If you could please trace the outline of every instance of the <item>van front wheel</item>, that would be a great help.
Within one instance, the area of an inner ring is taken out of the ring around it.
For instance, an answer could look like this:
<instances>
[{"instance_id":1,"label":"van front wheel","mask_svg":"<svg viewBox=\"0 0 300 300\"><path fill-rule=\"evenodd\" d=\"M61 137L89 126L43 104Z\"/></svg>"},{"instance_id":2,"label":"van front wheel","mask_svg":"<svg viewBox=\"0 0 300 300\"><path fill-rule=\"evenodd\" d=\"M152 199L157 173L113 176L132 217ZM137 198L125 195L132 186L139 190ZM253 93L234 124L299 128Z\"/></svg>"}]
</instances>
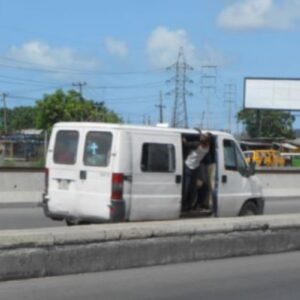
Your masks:
<instances>
[{"instance_id":1,"label":"van front wheel","mask_svg":"<svg viewBox=\"0 0 300 300\"><path fill-rule=\"evenodd\" d=\"M244 204L240 212L239 216L248 216L257 215L259 214L257 205L255 203L251 202L248 202Z\"/></svg>"}]
</instances>

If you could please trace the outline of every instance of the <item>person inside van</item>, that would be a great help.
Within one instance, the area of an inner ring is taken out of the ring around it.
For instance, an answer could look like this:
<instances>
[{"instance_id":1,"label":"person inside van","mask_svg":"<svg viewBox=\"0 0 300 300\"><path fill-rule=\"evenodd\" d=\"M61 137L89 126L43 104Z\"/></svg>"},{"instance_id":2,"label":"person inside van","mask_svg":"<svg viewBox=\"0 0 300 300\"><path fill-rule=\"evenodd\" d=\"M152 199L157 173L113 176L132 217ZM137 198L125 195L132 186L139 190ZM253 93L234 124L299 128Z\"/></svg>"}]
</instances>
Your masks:
<instances>
[{"instance_id":1,"label":"person inside van","mask_svg":"<svg viewBox=\"0 0 300 300\"><path fill-rule=\"evenodd\" d=\"M199 130L199 141L193 142L188 142L183 137L183 145L187 148L188 154L184 164L184 174L183 197L183 212L189 212L192 207L192 202L195 196L197 188L196 184L199 170L199 167L202 160L205 157L209 150L210 138L210 134L202 134Z\"/></svg>"},{"instance_id":2,"label":"person inside van","mask_svg":"<svg viewBox=\"0 0 300 300\"><path fill-rule=\"evenodd\" d=\"M54 154L54 160L56 163L63 164L72 164L74 163L75 155L70 149L70 147L65 141L61 140L59 140L56 145L55 147Z\"/></svg>"},{"instance_id":3,"label":"person inside van","mask_svg":"<svg viewBox=\"0 0 300 300\"><path fill-rule=\"evenodd\" d=\"M198 187L197 193L198 193L197 197L197 201L195 204L196 208L204 209L208 209L212 207L213 197L213 190L215 186L216 164L215 151L216 149L215 140L211 134L212 133L207 133L209 146L209 150L200 163L197 182L197 189Z\"/></svg>"}]
</instances>

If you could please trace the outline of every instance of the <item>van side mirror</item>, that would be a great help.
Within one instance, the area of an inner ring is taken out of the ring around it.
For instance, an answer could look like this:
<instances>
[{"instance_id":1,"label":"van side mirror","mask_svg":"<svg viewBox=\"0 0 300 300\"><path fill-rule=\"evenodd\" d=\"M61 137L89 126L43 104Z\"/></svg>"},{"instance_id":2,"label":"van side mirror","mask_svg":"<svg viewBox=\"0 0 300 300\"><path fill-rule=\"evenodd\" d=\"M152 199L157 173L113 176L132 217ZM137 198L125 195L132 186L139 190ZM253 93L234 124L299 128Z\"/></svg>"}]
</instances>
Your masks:
<instances>
[{"instance_id":1,"label":"van side mirror","mask_svg":"<svg viewBox=\"0 0 300 300\"><path fill-rule=\"evenodd\" d=\"M256 164L255 162L251 162L249 165L249 174L248 172L249 176L253 176L255 174L255 170Z\"/></svg>"},{"instance_id":2,"label":"van side mirror","mask_svg":"<svg viewBox=\"0 0 300 300\"><path fill-rule=\"evenodd\" d=\"M240 173L243 175L241 176L249 177L254 175L255 173L255 163L251 163L240 170Z\"/></svg>"}]
</instances>

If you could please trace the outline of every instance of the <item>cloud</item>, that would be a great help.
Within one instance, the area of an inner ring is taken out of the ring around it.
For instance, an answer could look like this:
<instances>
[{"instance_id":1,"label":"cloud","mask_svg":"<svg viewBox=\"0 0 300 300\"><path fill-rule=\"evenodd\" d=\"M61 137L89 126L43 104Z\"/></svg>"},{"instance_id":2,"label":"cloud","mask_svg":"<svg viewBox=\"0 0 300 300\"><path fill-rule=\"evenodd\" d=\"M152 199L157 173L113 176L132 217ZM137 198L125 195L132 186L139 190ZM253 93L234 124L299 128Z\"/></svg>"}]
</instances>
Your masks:
<instances>
[{"instance_id":1,"label":"cloud","mask_svg":"<svg viewBox=\"0 0 300 300\"><path fill-rule=\"evenodd\" d=\"M153 31L148 39L147 44L147 51L151 64L156 67L166 67L172 64L177 60L178 54L180 47L183 47L186 59L188 62L192 63L198 60L197 56L197 52L196 48L188 39L187 33L181 29L172 31L165 27L158 27Z\"/></svg>"},{"instance_id":2,"label":"cloud","mask_svg":"<svg viewBox=\"0 0 300 300\"><path fill-rule=\"evenodd\" d=\"M198 67L204 64L211 63L209 64L223 65L226 61L225 57L222 52L215 49L211 46L207 44L200 50L190 41L186 31L182 29L175 30L171 30L166 27L161 26L155 29L150 35L147 41L147 53L151 64L155 67L161 68L162 67L168 67L176 62L178 55L180 47L183 47L184 52L185 56L186 62L195 67Z\"/></svg>"},{"instance_id":3,"label":"cloud","mask_svg":"<svg viewBox=\"0 0 300 300\"><path fill-rule=\"evenodd\" d=\"M110 37L105 39L105 45L108 52L113 55L123 58L127 56L128 54L128 48L125 42L124 42Z\"/></svg>"},{"instance_id":4,"label":"cloud","mask_svg":"<svg viewBox=\"0 0 300 300\"><path fill-rule=\"evenodd\" d=\"M199 55L200 59L201 65L210 65L223 66L227 65L231 63L233 59L225 55L222 51L215 48L206 42L203 47L202 47Z\"/></svg>"},{"instance_id":5,"label":"cloud","mask_svg":"<svg viewBox=\"0 0 300 300\"><path fill-rule=\"evenodd\" d=\"M299 0L283 0L279 1L271 0L243 0L234 3L223 10L218 17L217 23L221 27L228 29L235 29L239 30L248 29L260 29L264 28L271 29L290 29L296 26L296 25L300 20L300 4Z\"/></svg>"},{"instance_id":6,"label":"cloud","mask_svg":"<svg viewBox=\"0 0 300 300\"><path fill-rule=\"evenodd\" d=\"M78 54L70 48L51 47L47 44L43 42L39 41L30 41L18 47L14 46L9 50L8 56L13 59L20 62L25 62L24 66L28 66L28 64L38 65L37 66L33 66L41 69L60 70L64 69L81 70L93 70L99 66L99 61L95 59L91 58L84 57Z\"/></svg>"}]
</instances>

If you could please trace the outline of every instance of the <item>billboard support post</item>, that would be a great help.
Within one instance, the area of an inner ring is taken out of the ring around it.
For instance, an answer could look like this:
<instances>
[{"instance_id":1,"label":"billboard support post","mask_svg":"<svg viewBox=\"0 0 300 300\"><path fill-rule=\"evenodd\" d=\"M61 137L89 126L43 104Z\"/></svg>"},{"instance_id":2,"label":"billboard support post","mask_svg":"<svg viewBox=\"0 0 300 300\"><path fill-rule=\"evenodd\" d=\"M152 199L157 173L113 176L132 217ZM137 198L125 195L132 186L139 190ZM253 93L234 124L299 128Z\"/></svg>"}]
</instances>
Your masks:
<instances>
[{"instance_id":1,"label":"billboard support post","mask_svg":"<svg viewBox=\"0 0 300 300\"><path fill-rule=\"evenodd\" d=\"M261 129L262 121L261 114L261 110L257 109L256 112L256 127L257 131L256 132L256 136L259 137L261 136Z\"/></svg>"}]
</instances>

